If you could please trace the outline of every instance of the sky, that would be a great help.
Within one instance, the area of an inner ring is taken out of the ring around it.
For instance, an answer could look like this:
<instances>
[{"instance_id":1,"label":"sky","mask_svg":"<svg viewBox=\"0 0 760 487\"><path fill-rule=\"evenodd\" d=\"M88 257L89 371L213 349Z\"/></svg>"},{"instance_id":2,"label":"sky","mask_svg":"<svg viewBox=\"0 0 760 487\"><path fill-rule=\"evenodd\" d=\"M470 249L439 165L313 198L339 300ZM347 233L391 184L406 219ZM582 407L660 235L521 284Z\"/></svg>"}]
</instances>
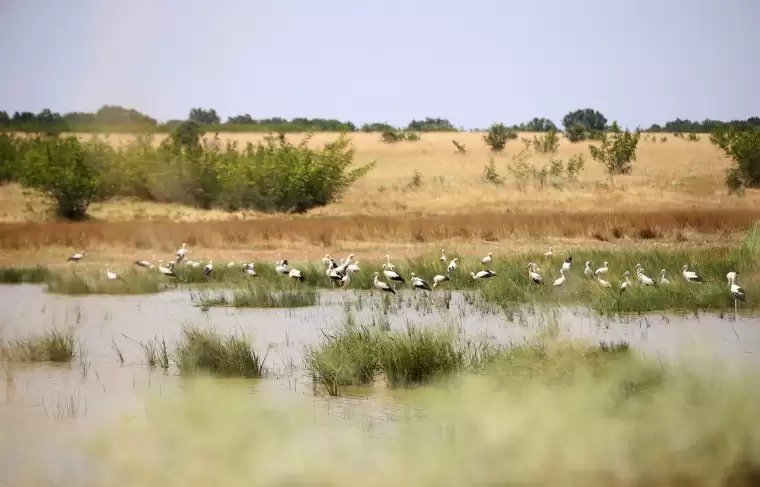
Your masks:
<instances>
[{"instance_id":1,"label":"sky","mask_svg":"<svg viewBox=\"0 0 760 487\"><path fill-rule=\"evenodd\" d=\"M106 103L137 109L160 120L185 118L192 107L215 108L222 118L248 112L253 118L284 117L333 118L357 123L386 122L399 126L423 117L447 117L456 127L477 128L496 122L514 124L545 116L559 123L566 112L580 108L593 108L628 128L676 119L742 119L760 115L760 63L756 62L760 41L760 3L756 0L541 0L318 0L0 0L0 49L4 65L0 77L0 111L94 111Z\"/></svg>"}]
</instances>

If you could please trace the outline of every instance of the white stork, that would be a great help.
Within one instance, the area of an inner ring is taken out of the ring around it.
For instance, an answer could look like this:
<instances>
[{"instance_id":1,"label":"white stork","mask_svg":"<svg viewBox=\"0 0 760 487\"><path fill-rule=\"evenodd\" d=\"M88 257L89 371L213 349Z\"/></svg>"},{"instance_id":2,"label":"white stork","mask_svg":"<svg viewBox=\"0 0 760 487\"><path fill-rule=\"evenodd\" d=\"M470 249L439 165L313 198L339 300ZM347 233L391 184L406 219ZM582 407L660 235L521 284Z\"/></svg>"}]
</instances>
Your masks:
<instances>
[{"instance_id":1,"label":"white stork","mask_svg":"<svg viewBox=\"0 0 760 487\"><path fill-rule=\"evenodd\" d=\"M394 289L391 286L384 282L379 280L378 275L379 277L379 272L375 272L374 275L374 287L379 290L385 292L389 292L395 294L396 294Z\"/></svg>"},{"instance_id":2,"label":"white stork","mask_svg":"<svg viewBox=\"0 0 760 487\"><path fill-rule=\"evenodd\" d=\"M396 271L387 269L388 268L384 268L383 273L385 277L392 281L398 282L405 283L405 281ZM385 267L386 265L382 266Z\"/></svg>"},{"instance_id":3,"label":"white stork","mask_svg":"<svg viewBox=\"0 0 760 487\"><path fill-rule=\"evenodd\" d=\"M82 251L82 252L71 255L67 260L67 262L70 261L78 262L86 255L86 251Z\"/></svg>"},{"instance_id":4,"label":"white stork","mask_svg":"<svg viewBox=\"0 0 760 487\"><path fill-rule=\"evenodd\" d=\"M550 246L547 252L544 253L544 256L550 259L553 254L553 250L551 246Z\"/></svg>"},{"instance_id":5,"label":"white stork","mask_svg":"<svg viewBox=\"0 0 760 487\"><path fill-rule=\"evenodd\" d=\"M111 264L107 264L105 267L106 271L106 275L109 280L121 280L119 281L125 282L123 278L117 274L109 270L109 268Z\"/></svg>"},{"instance_id":6,"label":"white stork","mask_svg":"<svg viewBox=\"0 0 760 487\"><path fill-rule=\"evenodd\" d=\"M346 274L343 272L339 272L337 268L334 266L334 262L331 262L329 267L326 272L327 277L331 280L334 288L336 282L341 281Z\"/></svg>"},{"instance_id":7,"label":"white stork","mask_svg":"<svg viewBox=\"0 0 760 487\"><path fill-rule=\"evenodd\" d=\"M661 285L666 285L671 284L671 282L666 276L666 270L664 269L662 269L660 273L660 277L659 281Z\"/></svg>"},{"instance_id":8,"label":"white stork","mask_svg":"<svg viewBox=\"0 0 760 487\"><path fill-rule=\"evenodd\" d=\"M253 277L257 276L257 274L255 270L255 264L253 263L247 263L243 265L243 272L247 275Z\"/></svg>"},{"instance_id":9,"label":"white stork","mask_svg":"<svg viewBox=\"0 0 760 487\"><path fill-rule=\"evenodd\" d=\"M160 273L161 273L166 276L171 277L176 277L176 275L173 270L173 269L165 267L162 264L163 261L159 261L158 269Z\"/></svg>"},{"instance_id":10,"label":"white stork","mask_svg":"<svg viewBox=\"0 0 760 487\"><path fill-rule=\"evenodd\" d=\"M599 277L609 271L609 263L605 261L602 267L599 268L594 272L595 276Z\"/></svg>"},{"instance_id":11,"label":"white stork","mask_svg":"<svg viewBox=\"0 0 760 487\"><path fill-rule=\"evenodd\" d=\"M486 256L481 259L481 263L484 265L487 265L491 263L492 261L492 254L490 251L487 256Z\"/></svg>"},{"instance_id":12,"label":"white stork","mask_svg":"<svg viewBox=\"0 0 760 487\"><path fill-rule=\"evenodd\" d=\"M350 282L351 278L350 276L353 271L349 268L348 268L345 275L341 278L342 286L345 289L347 289Z\"/></svg>"},{"instance_id":13,"label":"white stork","mask_svg":"<svg viewBox=\"0 0 760 487\"><path fill-rule=\"evenodd\" d=\"M304 282L305 278L300 270L296 269L292 269L288 272L288 276L291 278L298 280L300 282Z\"/></svg>"},{"instance_id":14,"label":"white stork","mask_svg":"<svg viewBox=\"0 0 760 487\"><path fill-rule=\"evenodd\" d=\"M151 269L155 267L148 261L146 260L136 260L138 261L134 261L134 265L135 265L146 268L150 268ZM156 257L154 254L152 257L154 261Z\"/></svg>"},{"instance_id":15,"label":"white stork","mask_svg":"<svg viewBox=\"0 0 760 487\"><path fill-rule=\"evenodd\" d=\"M176 252L176 262L178 263L183 260L186 256L187 254L186 243L182 243L182 247Z\"/></svg>"},{"instance_id":16,"label":"white stork","mask_svg":"<svg viewBox=\"0 0 760 487\"><path fill-rule=\"evenodd\" d=\"M433 279L434 283L432 288L438 287L436 286L442 283L442 282L450 280L450 278L446 275L435 275Z\"/></svg>"},{"instance_id":17,"label":"white stork","mask_svg":"<svg viewBox=\"0 0 760 487\"><path fill-rule=\"evenodd\" d=\"M536 263L530 262L526 268L529 269L528 274L531 281L537 284L543 284L544 282L542 276L535 271L536 267Z\"/></svg>"},{"instance_id":18,"label":"white stork","mask_svg":"<svg viewBox=\"0 0 760 487\"><path fill-rule=\"evenodd\" d=\"M562 267L563 270L568 271L571 269L572 262L572 258L571 256L567 256L569 257L563 262Z\"/></svg>"},{"instance_id":19,"label":"white stork","mask_svg":"<svg viewBox=\"0 0 760 487\"><path fill-rule=\"evenodd\" d=\"M281 261L277 261L275 265L275 271L280 274L284 275L288 275L289 273L288 263L287 259Z\"/></svg>"},{"instance_id":20,"label":"white stork","mask_svg":"<svg viewBox=\"0 0 760 487\"><path fill-rule=\"evenodd\" d=\"M393 265L390 261L389 255L387 253L385 256L386 262L385 267L390 270L394 270L395 269L395 265Z\"/></svg>"},{"instance_id":21,"label":"white stork","mask_svg":"<svg viewBox=\"0 0 760 487\"><path fill-rule=\"evenodd\" d=\"M476 280L481 279L485 279L493 277L497 274L496 273L490 270L486 269L487 270L482 270L476 273L471 271L470 276L471 278Z\"/></svg>"},{"instance_id":22,"label":"white stork","mask_svg":"<svg viewBox=\"0 0 760 487\"><path fill-rule=\"evenodd\" d=\"M415 273L411 273L411 282L413 289L423 289L429 291L431 291L431 289L427 282L423 279L417 276L416 275Z\"/></svg>"},{"instance_id":23,"label":"white stork","mask_svg":"<svg viewBox=\"0 0 760 487\"><path fill-rule=\"evenodd\" d=\"M442 248L441 251L441 256L439 260L445 265L447 260L447 259L444 252L444 248Z\"/></svg>"},{"instance_id":24,"label":"white stork","mask_svg":"<svg viewBox=\"0 0 760 487\"><path fill-rule=\"evenodd\" d=\"M204 267L203 272L203 276L206 280L207 279L209 278L213 271L213 262L209 260L209 263Z\"/></svg>"},{"instance_id":25,"label":"white stork","mask_svg":"<svg viewBox=\"0 0 760 487\"><path fill-rule=\"evenodd\" d=\"M597 282L603 287L607 287L607 288L611 287L611 283L605 280L600 277L597 277Z\"/></svg>"},{"instance_id":26,"label":"white stork","mask_svg":"<svg viewBox=\"0 0 760 487\"><path fill-rule=\"evenodd\" d=\"M447 267L447 273L449 274L457 269L457 262L458 258L453 258Z\"/></svg>"},{"instance_id":27,"label":"white stork","mask_svg":"<svg viewBox=\"0 0 760 487\"><path fill-rule=\"evenodd\" d=\"M688 270L688 265L684 265L682 268L682 274L685 280L689 282L699 282L699 283L703 282L701 277L696 274L695 272L691 271Z\"/></svg>"},{"instance_id":28,"label":"white stork","mask_svg":"<svg viewBox=\"0 0 760 487\"><path fill-rule=\"evenodd\" d=\"M636 269L636 276L639 281L644 285L649 286L655 286L656 282L652 279L644 274L642 266L639 264L637 264Z\"/></svg>"},{"instance_id":29,"label":"white stork","mask_svg":"<svg viewBox=\"0 0 760 487\"><path fill-rule=\"evenodd\" d=\"M736 273L729 273L731 276L729 280L729 286L730 292L735 302L735 316L737 311L738 305L738 301L746 302L746 294L744 289L735 283Z\"/></svg>"},{"instance_id":30,"label":"white stork","mask_svg":"<svg viewBox=\"0 0 760 487\"><path fill-rule=\"evenodd\" d=\"M594 274L593 270L591 268L591 263L590 261L586 261L585 266L584 273L588 278L592 278Z\"/></svg>"},{"instance_id":31,"label":"white stork","mask_svg":"<svg viewBox=\"0 0 760 487\"><path fill-rule=\"evenodd\" d=\"M623 276L624 279L620 286L620 293L624 292L626 290L632 285L630 279L629 280L630 275L630 271L625 271L624 275Z\"/></svg>"},{"instance_id":32,"label":"white stork","mask_svg":"<svg viewBox=\"0 0 760 487\"><path fill-rule=\"evenodd\" d=\"M332 259L329 254L325 254L325 256L321 259L323 263L325 266L329 266L329 265L332 260Z\"/></svg>"},{"instance_id":33,"label":"white stork","mask_svg":"<svg viewBox=\"0 0 760 487\"><path fill-rule=\"evenodd\" d=\"M726 277L729 282L734 281L735 281L739 273L735 271L731 271L726 274Z\"/></svg>"},{"instance_id":34,"label":"white stork","mask_svg":"<svg viewBox=\"0 0 760 487\"><path fill-rule=\"evenodd\" d=\"M360 271L359 264L358 266L359 262L358 260L353 263L354 264L350 264L346 267L346 271L354 272L358 272Z\"/></svg>"},{"instance_id":35,"label":"white stork","mask_svg":"<svg viewBox=\"0 0 760 487\"><path fill-rule=\"evenodd\" d=\"M564 274L565 269L560 267L560 271L561 277L557 278L553 283L553 286L556 287L562 286L565 282L566 278Z\"/></svg>"}]
</instances>

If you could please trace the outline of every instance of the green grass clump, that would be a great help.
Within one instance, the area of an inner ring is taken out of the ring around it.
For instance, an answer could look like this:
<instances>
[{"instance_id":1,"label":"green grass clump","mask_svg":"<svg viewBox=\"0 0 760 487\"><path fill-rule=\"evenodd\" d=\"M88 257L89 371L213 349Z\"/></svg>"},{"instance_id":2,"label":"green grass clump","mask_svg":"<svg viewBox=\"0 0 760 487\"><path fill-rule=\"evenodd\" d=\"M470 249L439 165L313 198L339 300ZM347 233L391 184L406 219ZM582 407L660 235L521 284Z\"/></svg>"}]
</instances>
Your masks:
<instances>
[{"instance_id":1,"label":"green grass clump","mask_svg":"<svg viewBox=\"0 0 760 487\"><path fill-rule=\"evenodd\" d=\"M49 278L50 272L47 268L39 266L33 267L14 267L4 266L0 268L0 283L5 284L39 283L46 282Z\"/></svg>"},{"instance_id":2,"label":"green grass clump","mask_svg":"<svg viewBox=\"0 0 760 487\"><path fill-rule=\"evenodd\" d=\"M123 280L111 280L107 278L104 270L97 273L60 272L52 273L48 281L48 292L71 295L87 295L94 294L117 295L150 294L163 291L167 285L166 279L159 275L132 271L122 274Z\"/></svg>"},{"instance_id":3,"label":"green grass clump","mask_svg":"<svg viewBox=\"0 0 760 487\"><path fill-rule=\"evenodd\" d=\"M305 287L291 289L278 286L249 282L242 288L233 289L230 293L201 291L192 293L193 300L202 308L230 306L229 307L270 308L289 308L315 306L319 300L318 292L313 288Z\"/></svg>"},{"instance_id":4,"label":"green grass clump","mask_svg":"<svg viewBox=\"0 0 760 487\"><path fill-rule=\"evenodd\" d=\"M224 336L213 330L204 330L191 326L183 326L181 337L176 345L174 359L180 374L194 374L198 372L204 372L220 376L234 376L248 378L258 378L263 376L265 371L264 366L265 357L259 356L252 348L247 337L234 335Z\"/></svg>"},{"instance_id":5,"label":"green grass clump","mask_svg":"<svg viewBox=\"0 0 760 487\"><path fill-rule=\"evenodd\" d=\"M24 339L12 340L5 342L0 342L0 356L3 360L33 362L45 361L56 362L70 362L75 354L75 332L73 327L69 327L65 330L51 329L40 334L32 335Z\"/></svg>"}]
</instances>

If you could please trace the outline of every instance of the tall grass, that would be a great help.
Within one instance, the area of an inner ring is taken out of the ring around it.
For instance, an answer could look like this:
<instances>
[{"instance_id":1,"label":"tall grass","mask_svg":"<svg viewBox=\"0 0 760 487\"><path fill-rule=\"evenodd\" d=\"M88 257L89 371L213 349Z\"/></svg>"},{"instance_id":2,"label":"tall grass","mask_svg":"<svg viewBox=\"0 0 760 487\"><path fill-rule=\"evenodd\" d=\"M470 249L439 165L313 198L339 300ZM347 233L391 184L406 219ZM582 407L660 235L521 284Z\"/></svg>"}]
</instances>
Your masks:
<instances>
[{"instance_id":1,"label":"tall grass","mask_svg":"<svg viewBox=\"0 0 760 487\"><path fill-rule=\"evenodd\" d=\"M23 339L0 341L0 357L4 360L34 362L42 361L61 362L70 362L75 354L75 331L73 325L63 330L52 328L40 334L33 334Z\"/></svg>"},{"instance_id":2,"label":"tall grass","mask_svg":"<svg viewBox=\"0 0 760 487\"><path fill-rule=\"evenodd\" d=\"M5 284L38 283L46 282L49 278L50 273L48 269L40 266L32 267L24 267L20 268L14 267L4 266L0 268L0 283Z\"/></svg>"},{"instance_id":3,"label":"tall grass","mask_svg":"<svg viewBox=\"0 0 760 487\"><path fill-rule=\"evenodd\" d=\"M111 280L106 277L104 270L100 270L96 273L72 269L68 271L51 272L47 281L49 292L61 294L76 295L104 294L111 295L148 294L162 292L169 284L167 279L159 275L130 271L121 275L124 280Z\"/></svg>"},{"instance_id":4,"label":"tall grass","mask_svg":"<svg viewBox=\"0 0 760 487\"><path fill-rule=\"evenodd\" d=\"M666 367L623 347L599 347L549 342L510 349L479 374L466 374L442 387L419 388L405 395L393 410L379 420L373 412L323 416L310 399L267 402L263 394L252 402L249 389L212 381L195 382L184 394L151 398L151 415L113 424L102 431L93 450L109 473L103 485L203 486L223 475L226 485L271 485L318 484L336 486L366 485L433 486L445 485L628 486L655 485L724 486L754 486L760 474L760 392L754 387L756 372L730 373L719 366L706 373L680 363ZM189 467L166 473L164 465L180 463Z\"/></svg>"},{"instance_id":5,"label":"tall grass","mask_svg":"<svg viewBox=\"0 0 760 487\"><path fill-rule=\"evenodd\" d=\"M206 308L220 306L259 308L289 308L315 306L319 300L317 291L312 287L303 287L299 289L289 289L274 285L275 289L270 289L271 284L247 283L244 288L238 288L228 292L213 292L205 290L192 293L192 299L201 307Z\"/></svg>"},{"instance_id":6,"label":"tall grass","mask_svg":"<svg viewBox=\"0 0 760 487\"><path fill-rule=\"evenodd\" d=\"M176 345L174 355L174 360L180 373L185 375L203 372L221 376L236 376L248 378L258 378L263 376L265 372L264 363L266 356L260 356L252 347L246 335L235 335L223 336L214 330L206 330L193 326L183 326L180 339Z\"/></svg>"}]
</instances>

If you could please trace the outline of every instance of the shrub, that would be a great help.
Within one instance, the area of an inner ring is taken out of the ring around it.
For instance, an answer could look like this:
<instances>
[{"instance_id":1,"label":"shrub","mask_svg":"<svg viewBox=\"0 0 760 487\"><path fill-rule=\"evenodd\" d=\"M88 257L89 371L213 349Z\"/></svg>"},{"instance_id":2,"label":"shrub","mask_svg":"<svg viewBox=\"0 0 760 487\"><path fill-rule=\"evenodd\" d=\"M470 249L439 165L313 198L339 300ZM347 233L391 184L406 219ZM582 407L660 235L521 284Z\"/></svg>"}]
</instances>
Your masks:
<instances>
[{"instance_id":1,"label":"shrub","mask_svg":"<svg viewBox=\"0 0 760 487\"><path fill-rule=\"evenodd\" d=\"M540 137L533 136L533 144L534 148L537 153L546 154L553 154L559 149L559 138L555 129L550 129L546 134Z\"/></svg>"},{"instance_id":2,"label":"shrub","mask_svg":"<svg viewBox=\"0 0 760 487\"><path fill-rule=\"evenodd\" d=\"M483 182L484 182L496 185L500 185L503 183L503 179L496 170L494 160L490 159L488 164L485 166L484 171L482 178Z\"/></svg>"},{"instance_id":3,"label":"shrub","mask_svg":"<svg viewBox=\"0 0 760 487\"><path fill-rule=\"evenodd\" d=\"M636 156L636 149L641 134L638 130L632 133L627 130L618 134L610 135L603 133L601 136L601 143L599 147L593 145L589 146L592 158L605 166L609 175L628 174L632 171L631 162L635 160Z\"/></svg>"},{"instance_id":4,"label":"shrub","mask_svg":"<svg viewBox=\"0 0 760 487\"><path fill-rule=\"evenodd\" d=\"M570 181L576 181L579 173L582 171L585 165L585 160L583 154L574 154L567 163L566 168L567 179Z\"/></svg>"},{"instance_id":5,"label":"shrub","mask_svg":"<svg viewBox=\"0 0 760 487\"><path fill-rule=\"evenodd\" d=\"M736 132L719 129L711 134L710 141L724 151L725 155L734 161L735 166L729 169L726 176L726 184L730 191L739 191L746 187L760 187L760 131L756 130Z\"/></svg>"},{"instance_id":6,"label":"shrub","mask_svg":"<svg viewBox=\"0 0 760 487\"><path fill-rule=\"evenodd\" d=\"M85 217L89 204L97 198L99 185L99 169L105 167L105 159L110 149L98 140L82 144L75 136L62 139L56 138L38 141L26 152L21 175L24 186L35 190L55 200L59 216L70 219L80 219Z\"/></svg>"},{"instance_id":7,"label":"shrub","mask_svg":"<svg viewBox=\"0 0 760 487\"><path fill-rule=\"evenodd\" d=\"M579 123L572 123L566 130L566 136L570 142L578 142L587 139L587 130L585 126Z\"/></svg>"},{"instance_id":8,"label":"shrub","mask_svg":"<svg viewBox=\"0 0 760 487\"><path fill-rule=\"evenodd\" d=\"M516 133L507 129L508 128L501 123L496 124L492 124L484 138L485 143L495 152L499 152L503 151L508 141L518 137Z\"/></svg>"}]
</instances>

